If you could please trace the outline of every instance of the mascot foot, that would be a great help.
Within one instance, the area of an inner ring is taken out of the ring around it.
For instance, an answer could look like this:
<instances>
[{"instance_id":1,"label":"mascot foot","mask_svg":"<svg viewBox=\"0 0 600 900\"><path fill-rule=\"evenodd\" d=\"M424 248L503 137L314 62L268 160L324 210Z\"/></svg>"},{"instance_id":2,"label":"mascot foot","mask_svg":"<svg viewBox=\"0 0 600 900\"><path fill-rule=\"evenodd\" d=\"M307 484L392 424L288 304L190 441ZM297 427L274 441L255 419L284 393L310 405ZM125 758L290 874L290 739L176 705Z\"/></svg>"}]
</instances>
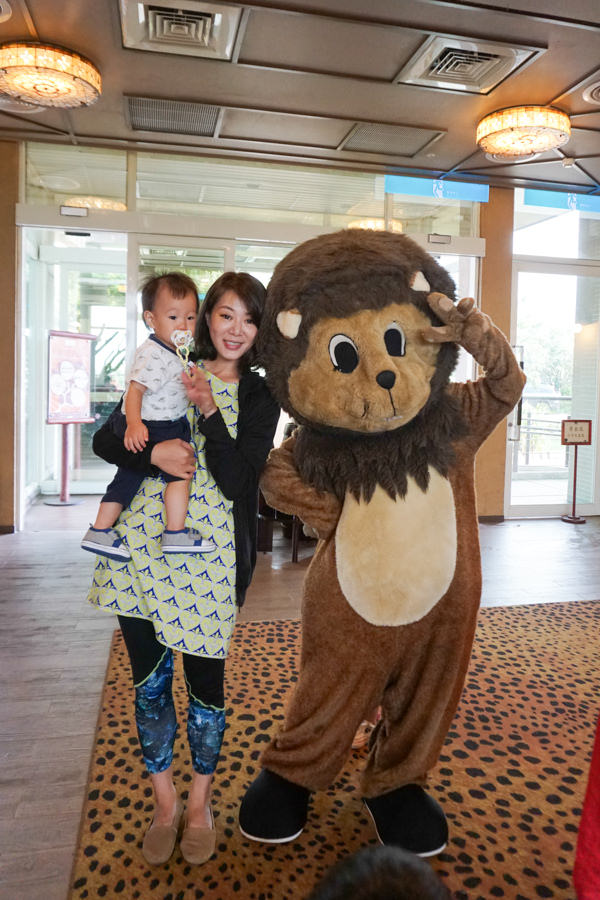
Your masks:
<instances>
[{"instance_id":1,"label":"mascot foot","mask_svg":"<svg viewBox=\"0 0 600 900\"><path fill-rule=\"evenodd\" d=\"M242 833L247 839L268 843L285 843L298 837L306 824L310 791L302 786L295 784L267 769L263 769L255 781L251 784L242 800L239 815L239 826Z\"/></svg>"},{"instance_id":2,"label":"mascot foot","mask_svg":"<svg viewBox=\"0 0 600 900\"><path fill-rule=\"evenodd\" d=\"M429 796L421 786L416 784L409 784L385 794L372 798L365 798L364 802L374 822L378 838L382 844L398 846L421 857L433 856L441 852L446 845L448 838L448 826L443 810L436 800Z\"/></svg>"}]
</instances>

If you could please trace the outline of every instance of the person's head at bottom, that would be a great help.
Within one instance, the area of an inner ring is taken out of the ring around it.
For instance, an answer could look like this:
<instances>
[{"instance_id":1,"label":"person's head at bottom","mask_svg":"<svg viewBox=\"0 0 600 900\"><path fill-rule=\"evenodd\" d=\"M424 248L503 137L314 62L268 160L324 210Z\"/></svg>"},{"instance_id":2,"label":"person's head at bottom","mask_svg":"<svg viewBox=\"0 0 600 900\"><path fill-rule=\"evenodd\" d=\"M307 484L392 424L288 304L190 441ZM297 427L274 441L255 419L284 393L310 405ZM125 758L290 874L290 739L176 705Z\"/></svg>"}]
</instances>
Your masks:
<instances>
[{"instance_id":1,"label":"person's head at bottom","mask_svg":"<svg viewBox=\"0 0 600 900\"><path fill-rule=\"evenodd\" d=\"M428 862L398 847L377 845L365 848L341 861L328 871L322 880L313 890L306 900L450 900L451 894L432 869Z\"/></svg>"}]
</instances>

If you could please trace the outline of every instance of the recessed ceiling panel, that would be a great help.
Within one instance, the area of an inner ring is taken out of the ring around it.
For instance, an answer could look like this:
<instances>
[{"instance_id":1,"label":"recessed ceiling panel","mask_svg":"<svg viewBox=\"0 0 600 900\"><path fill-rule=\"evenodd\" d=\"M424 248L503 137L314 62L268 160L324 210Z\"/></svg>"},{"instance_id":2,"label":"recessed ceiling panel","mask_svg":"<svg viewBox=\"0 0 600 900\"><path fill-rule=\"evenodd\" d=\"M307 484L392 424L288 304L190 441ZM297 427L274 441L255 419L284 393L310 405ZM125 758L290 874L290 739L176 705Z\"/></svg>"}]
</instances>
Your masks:
<instances>
[{"instance_id":1,"label":"recessed ceiling panel","mask_svg":"<svg viewBox=\"0 0 600 900\"><path fill-rule=\"evenodd\" d=\"M311 15L285 15L280 12L253 9L245 33L239 59L241 63L296 69L300 71L342 74L391 82L402 61L412 54L423 40L422 32L414 30L350 22Z\"/></svg>"},{"instance_id":2,"label":"recessed ceiling panel","mask_svg":"<svg viewBox=\"0 0 600 900\"><path fill-rule=\"evenodd\" d=\"M444 132L437 130L407 126L399 126L379 124L360 123L355 125L339 147L340 150L366 153L387 154L405 157L413 157L422 152L434 141L441 137Z\"/></svg>"},{"instance_id":3,"label":"recessed ceiling panel","mask_svg":"<svg viewBox=\"0 0 600 900\"><path fill-rule=\"evenodd\" d=\"M567 180L569 184L592 188L594 182L573 165L565 170L561 160L546 163L540 159L530 162L513 165L492 165L484 170L478 170L477 174L491 177L498 176L505 178L533 180L559 186ZM569 178L564 178L567 171Z\"/></svg>"},{"instance_id":4,"label":"recessed ceiling panel","mask_svg":"<svg viewBox=\"0 0 600 900\"><path fill-rule=\"evenodd\" d=\"M335 149L348 131L348 122L340 120L298 116L257 111L226 109L219 135L221 137L249 141L258 141L280 143L292 143L299 146L306 145Z\"/></svg>"},{"instance_id":5,"label":"recessed ceiling panel","mask_svg":"<svg viewBox=\"0 0 600 900\"><path fill-rule=\"evenodd\" d=\"M572 132L569 140L561 149L564 154L569 157L586 156L594 155L600 158L600 115L594 116L586 116L585 119L578 119L573 122Z\"/></svg>"}]
</instances>

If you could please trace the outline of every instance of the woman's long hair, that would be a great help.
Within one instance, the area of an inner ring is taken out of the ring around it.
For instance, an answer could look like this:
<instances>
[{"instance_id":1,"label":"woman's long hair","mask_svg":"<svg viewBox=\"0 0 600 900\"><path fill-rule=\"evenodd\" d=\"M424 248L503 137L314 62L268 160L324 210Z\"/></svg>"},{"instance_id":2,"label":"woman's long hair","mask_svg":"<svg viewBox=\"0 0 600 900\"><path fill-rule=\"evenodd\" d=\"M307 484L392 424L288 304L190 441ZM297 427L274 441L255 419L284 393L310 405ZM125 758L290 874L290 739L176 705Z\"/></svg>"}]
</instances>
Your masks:
<instances>
[{"instance_id":1,"label":"woman's long hair","mask_svg":"<svg viewBox=\"0 0 600 900\"><path fill-rule=\"evenodd\" d=\"M207 319L225 292L231 291L238 296L245 306L254 324L259 328L264 308L266 295L266 289L258 279L248 273L231 271L223 274L209 288L201 305L197 320L195 332L195 360L203 359L212 360L216 358L217 353L211 338ZM256 341L252 346L239 360L239 371L242 372L257 364Z\"/></svg>"}]
</instances>

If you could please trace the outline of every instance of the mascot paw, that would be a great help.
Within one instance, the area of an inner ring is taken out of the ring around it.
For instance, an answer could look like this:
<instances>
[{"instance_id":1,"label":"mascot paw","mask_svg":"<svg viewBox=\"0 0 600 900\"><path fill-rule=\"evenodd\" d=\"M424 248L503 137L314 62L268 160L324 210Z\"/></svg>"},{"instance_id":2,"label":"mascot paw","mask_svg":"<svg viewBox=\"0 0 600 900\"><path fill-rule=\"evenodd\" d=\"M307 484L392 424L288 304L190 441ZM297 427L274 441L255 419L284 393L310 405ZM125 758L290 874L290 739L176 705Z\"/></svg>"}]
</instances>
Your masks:
<instances>
[{"instance_id":1,"label":"mascot paw","mask_svg":"<svg viewBox=\"0 0 600 900\"><path fill-rule=\"evenodd\" d=\"M365 798L364 802L373 820L379 840L386 845L395 845L422 857L432 856L442 852L448 840L448 827L444 813L437 801L428 795L420 785L409 784L388 793L372 798Z\"/></svg>"},{"instance_id":2,"label":"mascot paw","mask_svg":"<svg viewBox=\"0 0 600 900\"><path fill-rule=\"evenodd\" d=\"M263 769L261 773L248 789L241 803L239 817L239 826L242 833L248 839L268 843L285 843L298 837L306 824L310 791L302 786L293 783L267 769Z\"/></svg>"}]
</instances>

